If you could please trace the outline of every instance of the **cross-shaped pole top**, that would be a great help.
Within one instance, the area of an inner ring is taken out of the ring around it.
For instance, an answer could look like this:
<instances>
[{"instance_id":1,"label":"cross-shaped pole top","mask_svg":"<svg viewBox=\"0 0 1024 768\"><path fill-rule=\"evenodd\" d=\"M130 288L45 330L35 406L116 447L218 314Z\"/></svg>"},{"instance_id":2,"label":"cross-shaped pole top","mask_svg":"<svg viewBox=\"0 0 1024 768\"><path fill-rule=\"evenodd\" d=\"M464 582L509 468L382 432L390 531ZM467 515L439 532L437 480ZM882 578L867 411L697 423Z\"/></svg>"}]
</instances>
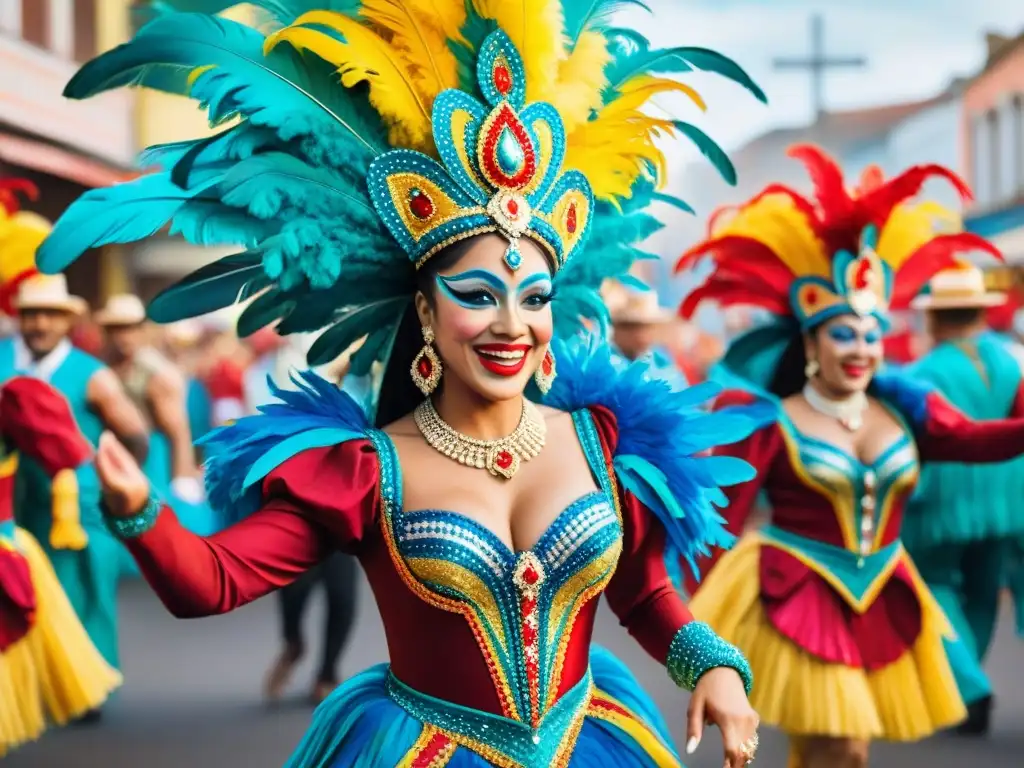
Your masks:
<instances>
[{"instance_id":1,"label":"cross-shaped pole top","mask_svg":"<svg viewBox=\"0 0 1024 768\"><path fill-rule=\"evenodd\" d=\"M812 95L815 120L820 120L825 110L824 81L827 70L841 68L858 68L866 66L867 60L863 57L828 57L825 50L824 27L824 19L819 13L811 16L811 50L809 58L776 58L772 64L776 70L809 70L812 78Z\"/></svg>"}]
</instances>

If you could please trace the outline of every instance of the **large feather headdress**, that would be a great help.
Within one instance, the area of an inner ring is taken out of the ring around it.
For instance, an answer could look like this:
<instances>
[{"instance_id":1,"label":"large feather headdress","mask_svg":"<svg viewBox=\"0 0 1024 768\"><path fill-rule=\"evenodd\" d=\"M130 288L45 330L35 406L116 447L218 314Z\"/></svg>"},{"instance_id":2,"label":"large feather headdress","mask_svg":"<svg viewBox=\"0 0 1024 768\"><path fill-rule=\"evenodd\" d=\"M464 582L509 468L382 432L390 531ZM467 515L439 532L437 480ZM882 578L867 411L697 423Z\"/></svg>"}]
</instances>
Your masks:
<instances>
[{"instance_id":1,"label":"large feather headdress","mask_svg":"<svg viewBox=\"0 0 1024 768\"><path fill-rule=\"evenodd\" d=\"M0 178L0 312L9 315L14 313L12 302L19 285L25 280L37 273L35 262L36 251L50 232L51 226L48 221L32 212L21 210L20 194L33 201L38 198L38 189L30 180L18 178Z\"/></svg>"},{"instance_id":2,"label":"large feather headdress","mask_svg":"<svg viewBox=\"0 0 1024 768\"><path fill-rule=\"evenodd\" d=\"M162 0L149 4L152 19L127 43L86 64L66 87L67 97L83 98L133 84L193 97L222 131L209 138L150 147L141 159L153 172L125 185L88 192L64 214L38 256L41 271L58 272L89 247L150 237L167 225L194 243L241 245L240 251L199 270L153 300L151 319L168 323L253 298L238 320L242 336L275 322L279 334L325 330L308 353L311 365L332 359L358 339L368 337L351 362L356 376L387 355L401 316L414 294L415 265L449 237L470 234L478 227L536 238L556 257L558 292L556 326L605 316L597 287L644 256L638 244L661 224L646 210L656 200L687 209L684 202L658 193L667 166L658 141L675 135L690 138L731 183L735 172L722 150L694 125L647 113L653 96L678 93L705 107L697 91L669 76L701 69L725 76L763 99L764 95L735 62L700 47L653 50L639 33L610 27L610 12L635 0L253 0L270 20L260 30L214 15L239 3L229 0ZM504 155L492 157L482 141L493 135ZM526 223L496 218L537 211ZM532 173L515 176L532 151ZM483 166L493 160L502 166L487 179ZM491 203L504 203L503 211L486 211Z\"/></svg>"},{"instance_id":3,"label":"large feather headdress","mask_svg":"<svg viewBox=\"0 0 1024 768\"><path fill-rule=\"evenodd\" d=\"M855 189L849 189L836 162L815 146L799 145L790 149L789 154L805 164L814 186L813 200L784 185L771 184L746 204L721 210L711 218L708 238L685 253L676 267L683 270L705 255L713 258L714 268L707 280L687 297L680 312L689 318L702 302L712 300L723 306L744 304L762 307L781 317L794 317L805 330L839 314L874 314L884 323L889 309L904 309L934 274L957 263L957 256L968 251L983 251L1001 259L999 251L985 239L959 230L954 214L931 201L912 202L927 180L936 176L951 183L964 201L970 199L970 190L954 172L937 165L916 166L886 181L878 168L868 168Z\"/></svg>"}]
</instances>

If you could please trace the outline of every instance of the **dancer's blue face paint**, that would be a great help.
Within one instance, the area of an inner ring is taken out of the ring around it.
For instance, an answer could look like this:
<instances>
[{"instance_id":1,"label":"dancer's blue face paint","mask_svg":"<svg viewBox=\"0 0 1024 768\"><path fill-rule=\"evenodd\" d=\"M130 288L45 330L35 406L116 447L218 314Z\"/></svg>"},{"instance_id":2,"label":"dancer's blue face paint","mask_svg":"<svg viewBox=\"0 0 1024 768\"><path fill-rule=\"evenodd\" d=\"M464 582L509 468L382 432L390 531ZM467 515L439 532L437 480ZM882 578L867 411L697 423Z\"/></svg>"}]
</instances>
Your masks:
<instances>
[{"instance_id":1,"label":"dancer's blue face paint","mask_svg":"<svg viewBox=\"0 0 1024 768\"><path fill-rule=\"evenodd\" d=\"M539 311L553 299L551 276L546 272L536 272L525 276L514 284L508 282L505 278L485 269L473 269L453 275L438 275L435 280L442 295L465 309L491 309L501 307L520 307L528 311Z\"/></svg>"}]
</instances>

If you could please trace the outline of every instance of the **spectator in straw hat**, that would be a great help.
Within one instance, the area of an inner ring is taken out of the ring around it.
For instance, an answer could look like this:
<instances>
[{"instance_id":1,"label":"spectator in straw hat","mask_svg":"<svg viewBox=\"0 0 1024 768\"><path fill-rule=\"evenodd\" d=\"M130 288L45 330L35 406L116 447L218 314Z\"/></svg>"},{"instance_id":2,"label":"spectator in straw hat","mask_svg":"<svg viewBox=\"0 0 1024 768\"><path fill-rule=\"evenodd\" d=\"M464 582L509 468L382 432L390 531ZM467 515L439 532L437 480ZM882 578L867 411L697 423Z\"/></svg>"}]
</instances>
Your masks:
<instances>
[{"instance_id":1,"label":"spectator in straw hat","mask_svg":"<svg viewBox=\"0 0 1024 768\"><path fill-rule=\"evenodd\" d=\"M203 495L194 455L186 405L186 386L184 378L173 363L148 343L145 305L138 297L130 294L119 294L110 297L105 306L95 314L95 321L105 331L105 359L121 380L128 394L145 417L152 431L149 454L145 468L147 476L161 487L170 487L174 495L192 504L201 503Z\"/></svg>"},{"instance_id":2,"label":"spectator in straw hat","mask_svg":"<svg viewBox=\"0 0 1024 768\"><path fill-rule=\"evenodd\" d=\"M1009 545L1014 536L1024 536L1024 517L1020 513L1020 500L1024 495L1024 459L1001 464L969 465L943 463L925 466L918 492L906 512L902 538L919 570L975 658L977 675L993 635ZM974 265L963 263L935 275L925 293L914 300L911 307L924 311L932 349L911 368L915 377L936 386L949 401L976 420L993 420L1024 415L1024 390L1021 365L1001 338L987 328L986 309L1004 304L1006 295L986 289L984 272ZM969 717L959 731L966 734L984 734L988 729L992 698L987 694L969 705ZM964 699L971 702L970 688L973 683L954 666Z\"/></svg>"},{"instance_id":3,"label":"spectator in straw hat","mask_svg":"<svg viewBox=\"0 0 1024 768\"><path fill-rule=\"evenodd\" d=\"M613 326L613 348L628 361L644 360L650 363L652 372L656 377L666 380L674 386L684 387L688 385L686 377L676 365L674 359L663 347L662 338L668 326L676 318L675 313L659 304L657 292L650 289L628 289L609 307Z\"/></svg>"},{"instance_id":4,"label":"spectator in straw hat","mask_svg":"<svg viewBox=\"0 0 1024 768\"><path fill-rule=\"evenodd\" d=\"M116 375L95 358L72 346L68 336L75 322L88 308L83 299L70 295L64 275L36 276L20 282L12 304L18 315L19 334L0 343L0 383L20 374L45 380L64 395L85 438L96 447L103 430L111 430L138 459L144 460L149 446L144 418L129 398ZM62 585L94 644L111 666L118 668L117 629L117 599L118 565L123 546L108 531L100 511L99 482L90 463L76 472L75 488L53 482L27 460L18 468L20 493L17 505L18 522L42 543ZM79 527L83 536L55 540L50 531L59 526L63 529ZM77 504L56 504L59 495L77 494ZM56 508L62 509L60 521L54 518Z\"/></svg>"}]
</instances>

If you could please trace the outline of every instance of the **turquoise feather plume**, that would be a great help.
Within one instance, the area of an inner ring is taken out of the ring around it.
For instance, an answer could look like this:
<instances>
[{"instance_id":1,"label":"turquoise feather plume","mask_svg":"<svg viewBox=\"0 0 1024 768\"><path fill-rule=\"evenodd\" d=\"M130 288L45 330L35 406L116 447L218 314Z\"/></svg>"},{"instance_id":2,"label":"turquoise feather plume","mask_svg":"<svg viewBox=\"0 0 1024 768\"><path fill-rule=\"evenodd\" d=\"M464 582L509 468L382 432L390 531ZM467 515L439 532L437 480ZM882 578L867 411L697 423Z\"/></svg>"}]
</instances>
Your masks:
<instances>
[{"instance_id":1,"label":"turquoise feather plume","mask_svg":"<svg viewBox=\"0 0 1024 768\"><path fill-rule=\"evenodd\" d=\"M162 292L150 302L148 309L149 317L158 323L171 323L194 316L214 312L250 298L269 286L271 281L264 271L260 253L245 252L224 257L197 270Z\"/></svg>"},{"instance_id":2,"label":"turquoise feather plume","mask_svg":"<svg viewBox=\"0 0 1024 768\"><path fill-rule=\"evenodd\" d=\"M607 23L616 12L629 7L637 7L650 12L650 7L641 0L563 0L564 27L568 50L573 51L580 36L586 29L598 29L605 28Z\"/></svg>"}]
</instances>

